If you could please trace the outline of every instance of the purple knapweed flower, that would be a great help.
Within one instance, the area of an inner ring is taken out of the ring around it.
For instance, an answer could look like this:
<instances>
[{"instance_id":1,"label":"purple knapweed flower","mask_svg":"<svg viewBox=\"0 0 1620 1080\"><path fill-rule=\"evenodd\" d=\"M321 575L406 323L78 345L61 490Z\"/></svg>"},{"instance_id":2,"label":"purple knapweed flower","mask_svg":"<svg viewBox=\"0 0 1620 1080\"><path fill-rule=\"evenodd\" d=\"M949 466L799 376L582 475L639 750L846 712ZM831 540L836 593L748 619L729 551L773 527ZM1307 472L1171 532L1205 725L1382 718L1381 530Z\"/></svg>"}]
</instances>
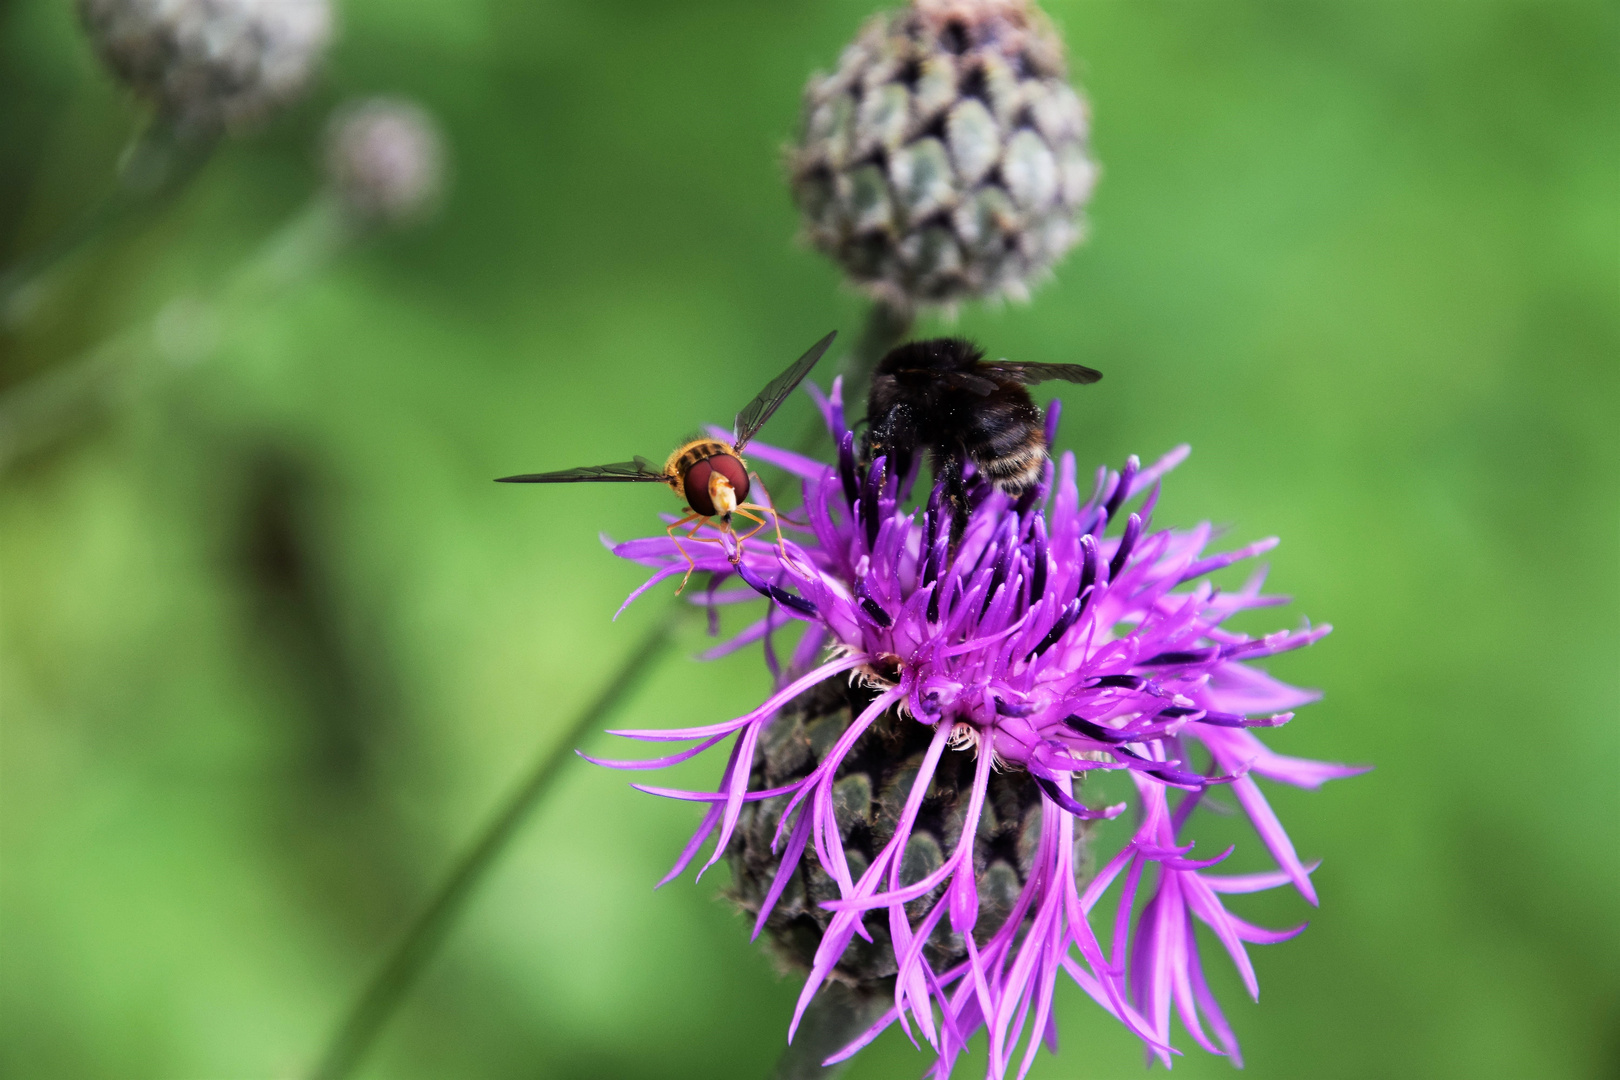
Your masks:
<instances>
[{"instance_id":1,"label":"purple knapweed flower","mask_svg":"<svg viewBox=\"0 0 1620 1080\"><path fill-rule=\"evenodd\" d=\"M788 1037L828 978L852 979L849 957L887 942L868 982L893 995L889 1010L827 1063L847 1058L896 1021L938 1055L931 1076L945 1078L977 1029L987 1029L990 1077L1025 1076L1042 1041L1056 1048L1051 1008L1056 979L1064 973L1169 1065L1172 1005L1195 1043L1238 1060L1238 1044L1203 978L1193 921L1210 926L1255 996L1258 989L1245 945L1283 941L1302 930L1267 931L1227 912L1221 896L1290 885L1315 905L1311 878L1255 778L1311 788L1362 769L1276 755L1253 732L1282 724L1317 695L1276 681L1249 662L1316 642L1329 626L1250 637L1221 628L1234 612L1285 602L1260 593L1262 573L1228 593L1206 581L1208 574L1271 549L1274 539L1206 556L1213 529L1149 531L1160 478L1187 455L1183 446L1146 469L1099 470L1092 498L1080 501L1072 454L1046 467L1044 484L1016 499L978 484L968 525L954 551L940 489L918 510L903 505L913 477L888 476L882 458L861 466L835 383L831 398L816 397L840 453L834 467L755 443L750 452L803 480L803 517L782 547L754 540L739 554L716 530L686 548L715 581L700 605L768 598L767 614L714 654L763 639L778 689L739 718L695 728L614 732L647 742L695 742L690 749L650 761L599 761L617 768L664 768L731 739L730 756L715 793L637 786L647 792L709 804L701 825L664 881L679 875L718 829L705 870L767 813L766 850L778 865L750 903L760 934L790 891L817 916L800 951L809 970ZM1273 872L1229 876L1210 872L1231 853L1197 860L1185 832L1190 813L1214 786L1229 787L1277 865ZM774 722L840 676L860 682L845 720L803 742L796 774L772 787L759 779L783 772L759 765ZM1096 771L1125 772L1138 796L1137 826L1122 850L1099 869L1084 864L1087 823L1121 814L1126 804L1096 807L1080 800L1082 778ZM893 797L884 804L862 776L854 828L843 784L855 752L866 758L910 740L906 768L886 770ZM661 535L616 546L613 551L657 570L631 598L688 566L673 540ZM1013 871L985 846L1007 814L1026 814ZM772 632L794 619L806 627L785 669L771 647ZM1004 895L993 919L980 920L996 888ZM1023 811L1006 789L1014 779L1028 794ZM1058 404L1048 412L1048 442L1055 432ZM718 589L734 576L747 588Z\"/></svg>"}]
</instances>

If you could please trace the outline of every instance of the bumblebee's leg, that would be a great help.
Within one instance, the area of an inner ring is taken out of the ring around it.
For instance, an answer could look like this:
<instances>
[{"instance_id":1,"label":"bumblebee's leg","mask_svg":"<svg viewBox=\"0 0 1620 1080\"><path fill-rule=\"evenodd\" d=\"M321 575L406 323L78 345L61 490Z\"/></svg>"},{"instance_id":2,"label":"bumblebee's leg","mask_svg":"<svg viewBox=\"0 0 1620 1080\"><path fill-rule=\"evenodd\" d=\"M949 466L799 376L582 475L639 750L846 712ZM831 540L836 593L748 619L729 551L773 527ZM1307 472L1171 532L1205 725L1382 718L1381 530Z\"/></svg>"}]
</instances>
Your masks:
<instances>
[{"instance_id":1,"label":"bumblebee's leg","mask_svg":"<svg viewBox=\"0 0 1620 1080\"><path fill-rule=\"evenodd\" d=\"M876 456L887 453L894 439L894 432L901 414L906 407L902 404L896 403L887 410L876 415L867 417L868 427L856 444L859 464L865 468Z\"/></svg>"},{"instance_id":2,"label":"bumblebee's leg","mask_svg":"<svg viewBox=\"0 0 1620 1080\"><path fill-rule=\"evenodd\" d=\"M688 569L683 578L681 585L677 588L676 595L680 595L686 586L695 567L695 562L691 556L681 544L679 539L674 535L676 530L696 520L700 528L705 518L694 511L689 511L685 516L667 527L666 533L688 564ZM689 540L692 534L688 534Z\"/></svg>"},{"instance_id":3,"label":"bumblebee's leg","mask_svg":"<svg viewBox=\"0 0 1620 1080\"><path fill-rule=\"evenodd\" d=\"M876 417L868 417L869 425L861 446L860 463L868 468L878 455L887 458L887 469L890 474L900 476L903 480L910 470L917 442L915 413L911 406L903 402L898 402Z\"/></svg>"},{"instance_id":4,"label":"bumblebee's leg","mask_svg":"<svg viewBox=\"0 0 1620 1080\"><path fill-rule=\"evenodd\" d=\"M913 468L916 461L916 437L912 410L908 407L898 405L892 414L893 422L885 437L888 441L885 448L887 473L897 478L897 496L902 502L909 499L914 481Z\"/></svg>"},{"instance_id":5,"label":"bumblebee's leg","mask_svg":"<svg viewBox=\"0 0 1620 1080\"><path fill-rule=\"evenodd\" d=\"M954 550L961 539L968 522L969 510L967 491L963 473L963 451L950 452L938 447L934 453L936 478L942 483L945 500L950 506L952 514L950 541L950 548Z\"/></svg>"}]
</instances>

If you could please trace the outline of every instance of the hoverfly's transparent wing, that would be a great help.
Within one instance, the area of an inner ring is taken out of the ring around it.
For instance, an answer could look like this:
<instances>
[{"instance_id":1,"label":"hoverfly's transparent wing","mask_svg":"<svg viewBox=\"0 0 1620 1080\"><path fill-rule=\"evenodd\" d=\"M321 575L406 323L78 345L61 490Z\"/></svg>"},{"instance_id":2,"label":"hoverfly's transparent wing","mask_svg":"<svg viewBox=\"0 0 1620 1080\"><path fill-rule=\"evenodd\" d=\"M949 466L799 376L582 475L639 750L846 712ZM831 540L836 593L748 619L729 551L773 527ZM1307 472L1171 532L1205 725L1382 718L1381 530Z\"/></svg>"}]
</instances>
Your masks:
<instances>
[{"instance_id":1,"label":"hoverfly's transparent wing","mask_svg":"<svg viewBox=\"0 0 1620 1080\"><path fill-rule=\"evenodd\" d=\"M646 459L639 456L629 462L571 469L553 472L524 474L498 478L497 482L520 483L634 482L670 482L667 474Z\"/></svg>"},{"instance_id":2,"label":"hoverfly's transparent wing","mask_svg":"<svg viewBox=\"0 0 1620 1080\"><path fill-rule=\"evenodd\" d=\"M835 330L815 344L792 365L770 383L737 415L734 433L734 446L739 452L762 427L792 391L806 376L830 346L837 334Z\"/></svg>"},{"instance_id":3,"label":"hoverfly's transparent wing","mask_svg":"<svg viewBox=\"0 0 1620 1080\"><path fill-rule=\"evenodd\" d=\"M1094 383L1102 378L1102 373L1094 369L1080 365L1064 364L1017 363L1005 361L979 364L979 369L995 372L1024 385L1030 385L1051 380L1059 380L1080 384Z\"/></svg>"}]
</instances>

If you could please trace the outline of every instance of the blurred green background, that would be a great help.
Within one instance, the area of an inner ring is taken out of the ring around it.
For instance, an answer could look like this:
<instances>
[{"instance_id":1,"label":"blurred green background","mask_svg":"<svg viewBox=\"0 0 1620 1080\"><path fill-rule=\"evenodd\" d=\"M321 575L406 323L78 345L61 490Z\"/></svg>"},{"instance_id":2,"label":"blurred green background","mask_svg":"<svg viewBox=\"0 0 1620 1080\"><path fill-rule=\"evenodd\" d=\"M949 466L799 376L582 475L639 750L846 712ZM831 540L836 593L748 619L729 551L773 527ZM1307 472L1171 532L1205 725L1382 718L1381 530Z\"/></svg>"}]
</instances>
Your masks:
<instances>
[{"instance_id":1,"label":"blurred green background","mask_svg":"<svg viewBox=\"0 0 1620 1080\"><path fill-rule=\"evenodd\" d=\"M813 3L510 0L351 0L320 92L259 136L226 146L168 213L75 261L56 305L0 343L0 378L11 387L237 265L311 194L319 128L334 103L356 93L409 93L441 117L454 158L455 186L437 221L372 245L222 325L211 356L90 429L25 460L0 481L0 1074L20 1078L267 1078L299 1075L390 942L531 756L552 744L655 617L660 600L608 621L640 573L605 554L596 536L646 533L672 501L655 490L497 488L493 475L661 452L700 420L720 421L826 329L857 332L863 308L821 258L800 249L778 165L809 70L829 65L871 9L865 0ZM1094 237L1026 307L965 310L957 325L1003 356L1100 366L1099 387L1069 390L1063 443L1089 464L1192 442L1195 456L1166 485L1159 524L1228 523L1230 544L1278 533L1270 583L1296 600L1277 622L1333 621L1333 636L1271 669L1327 694L1270 741L1293 754L1377 764L1370 776L1274 798L1302 853L1322 859L1319 912L1282 893L1237 905L1258 922L1314 922L1302 939L1257 951L1262 1003L1249 1004L1223 958L1210 963L1255 1078L1620 1076L1620 641L1620 440L1620 8L1609 2L1052 2L1097 115ZM775 976L709 878L651 891L699 815L627 789L624 777L575 762L523 833L369 1060L367 1077L764 1077L780 1048L798 983ZM0 264L32 249L95 198L139 114L93 63L65 0L0 2ZM758 701L767 679L751 653L714 666L672 657L614 719L627 727L721 720ZM1059 992L1063 1052L1034 1075L1109 1080L1143 1074L1140 1046L1070 985ZM925 1060L891 1032L848 1075L916 1076ZM1178 1076L1228 1075L1182 1035ZM776 430L799 431L811 410L795 399Z\"/></svg>"}]
</instances>

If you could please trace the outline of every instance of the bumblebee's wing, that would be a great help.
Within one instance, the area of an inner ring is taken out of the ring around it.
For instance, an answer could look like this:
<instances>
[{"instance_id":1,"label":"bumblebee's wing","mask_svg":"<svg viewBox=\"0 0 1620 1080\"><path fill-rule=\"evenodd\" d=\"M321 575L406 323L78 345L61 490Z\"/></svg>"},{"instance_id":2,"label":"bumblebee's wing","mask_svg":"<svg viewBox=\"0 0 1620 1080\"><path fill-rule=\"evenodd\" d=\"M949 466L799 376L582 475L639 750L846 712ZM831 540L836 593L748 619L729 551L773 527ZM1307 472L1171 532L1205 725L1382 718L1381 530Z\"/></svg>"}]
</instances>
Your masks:
<instances>
[{"instance_id":1,"label":"bumblebee's wing","mask_svg":"<svg viewBox=\"0 0 1620 1080\"><path fill-rule=\"evenodd\" d=\"M992 371L1027 386L1050 380L1059 380L1080 384L1091 384L1102 378L1102 373L1091 368L1080 365L1063 364L1016 363L1004 361L979 364L981 370Z\"/></svg>"},{"instance_id":2,"label":"bumblebee's wing","mask_svg":"<svg viewBox=\"0 0 1620 1080\"><path fill-rule=\"evenodd\" d=\"M836 335L836 330L816 343L792 365L770 383L737 415L734 436L734 447L740 451L762 427L791 392L801 382L830 346Z\"/></svg>"},{"instance_id":3,"label":"bumblebee's wing","mask_svg":"<svg viewBox=\"0 0 1620 1080\"><path fill-rule=\"evenodd\" d=\"M920 369L908 368L886 373L883 377L910 377L907 382L913 384L922 383L964 390L982 397L991 395L999 388L998 384L992 379L967 372L941 372L928 369Z\"/></svg>"},{"instance_id":4,"label":"bumblebee's wing","mask_svg":"<svg viewBox=\"0 0 1620 1080\"><path fill-rule=\"evenodd\" d=\"M951 372L949 373L921 373L931 374L934 380L941 385L968 391L982 397L986 397L998 390L999 386L994 380L966 372Z\"/></svg>"},{"instance_id":5,"label":"bumblebee's wing","mask_svg":"<svg viewBox=\"0 0 1620 1080\"><path fill-rule=\"evenodd\" d=\"M571 469L553 472L524 474L498 478L497 482L520 483L634 482L652 482L669 483L669 477L645 458L637 457L633 461L597 466Z\"/></svg>"}]
</instances>

